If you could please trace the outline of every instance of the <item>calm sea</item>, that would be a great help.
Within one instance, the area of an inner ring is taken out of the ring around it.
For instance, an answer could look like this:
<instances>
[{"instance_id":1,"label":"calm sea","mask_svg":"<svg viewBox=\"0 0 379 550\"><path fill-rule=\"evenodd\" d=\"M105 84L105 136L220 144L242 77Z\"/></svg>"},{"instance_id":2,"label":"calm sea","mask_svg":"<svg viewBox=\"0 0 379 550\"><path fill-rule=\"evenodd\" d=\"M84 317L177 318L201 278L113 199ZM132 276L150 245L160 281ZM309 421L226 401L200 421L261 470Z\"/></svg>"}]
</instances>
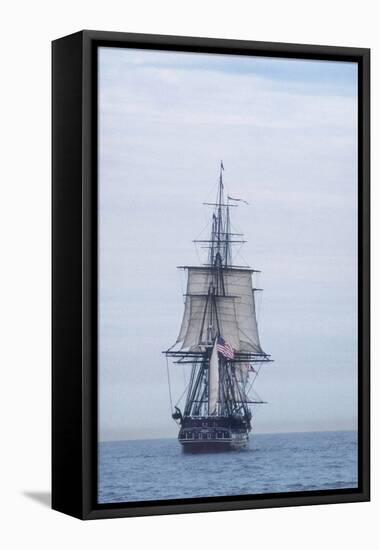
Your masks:
<instances>
[{"instance_id":1,"label":"calm sea","mask_svg":"<svg viewBox=\"0 0 379 550\"><path fill-rule=\"evenodd\" d=\"M322 432L252 435L248 449L236 452L185 455L176 439L125 441L101 443L99 447L99 503L111 503L150 500L266 493L349 488L357 487L357 433L350 431Z\"/></svg>"}]
</instances>

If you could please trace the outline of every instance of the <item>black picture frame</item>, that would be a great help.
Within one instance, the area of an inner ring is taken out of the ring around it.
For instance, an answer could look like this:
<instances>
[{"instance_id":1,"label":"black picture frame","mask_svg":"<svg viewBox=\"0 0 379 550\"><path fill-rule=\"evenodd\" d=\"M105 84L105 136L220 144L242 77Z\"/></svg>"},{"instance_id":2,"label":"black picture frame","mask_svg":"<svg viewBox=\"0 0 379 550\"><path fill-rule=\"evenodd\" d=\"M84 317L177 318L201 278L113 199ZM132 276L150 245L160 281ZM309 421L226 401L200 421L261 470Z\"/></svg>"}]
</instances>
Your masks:
<instances>
[{"instance_id":1,"label":"black picture frame","mask_svg":"<svg viewBox=\"0 0 379 550\"><path fill-rule=\"evenodd\" d=\"M52 285L52 508L81 519L87 519L306 505L366 501L370 499L370 262L369 254L370 244L370 49L359 48L258 42L250 41L106 32L85 30L52 42L52 91L53 97L52 120L52 210L53 216ZM347 61L357 62L359 87L358 102L358 245L359 285L358 402L359 485L357 489L270 494L266 495L217 497L116 504L97 504L97 258L97 47L104 46L245 55L259 55L287 58Z\"/></svg>"}]
</instances>

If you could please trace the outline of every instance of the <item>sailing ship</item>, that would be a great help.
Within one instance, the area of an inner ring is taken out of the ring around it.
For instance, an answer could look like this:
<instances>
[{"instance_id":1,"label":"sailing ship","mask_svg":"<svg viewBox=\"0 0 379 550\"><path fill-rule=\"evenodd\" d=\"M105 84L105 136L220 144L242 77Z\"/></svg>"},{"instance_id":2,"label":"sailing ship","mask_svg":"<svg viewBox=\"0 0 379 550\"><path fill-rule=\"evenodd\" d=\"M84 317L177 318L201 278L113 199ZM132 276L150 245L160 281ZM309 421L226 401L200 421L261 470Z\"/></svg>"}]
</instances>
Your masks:
<instances>
[{"instance_id":1,"label":"sailing ship","mask_svg":"<svg viewBox=\"0 0 379 550\"><path fill-rule=\"evenodd\" d=\"M221 161L216 203L203 203L213 207L210 239L193 241L208 249L207 262L199 266L178 266L187 272L187 287L185 295L184 312L179 334L174 345L164 352L167 358L174 358L174 362L191 366L189 383L185 392L185 404L183 410L177 404L172 411L172 416L179 426L178 440L186 452L204 452L238 450L247 446L252 425L252 408L263 402L258 396L251 397L252 386L262 364L271 361L270 356L263 351L258 332L255 303L255 293L261 290L253 287L253 275L259 271L246 266L233 265L232 246L244 244L243 234L232 232L230 212L242 200L225 195L223 177L224 166Z\"/></svg>"}]
</instances>

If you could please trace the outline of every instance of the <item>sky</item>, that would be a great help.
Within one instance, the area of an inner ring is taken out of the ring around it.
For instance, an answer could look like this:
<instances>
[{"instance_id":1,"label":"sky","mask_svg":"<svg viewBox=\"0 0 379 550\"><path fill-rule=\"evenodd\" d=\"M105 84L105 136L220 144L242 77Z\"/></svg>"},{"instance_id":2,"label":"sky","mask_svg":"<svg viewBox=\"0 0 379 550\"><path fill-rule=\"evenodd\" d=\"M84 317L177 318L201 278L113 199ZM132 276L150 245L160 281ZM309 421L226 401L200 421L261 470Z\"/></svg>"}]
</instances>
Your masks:
<instances>
[{"instance_id":1,"label":"sky","mask_svg":"<svg viewBox=\"0 0 379 550\"><path fill-rule=\"evenodd\" d=\"M258 323L262 347L275 361L262 367L254 388L267 403L258 407L253 421L256 433L356 429L357 419L357 67L355 63L168 52L102 47L99 51L99 440L142 439L177 436L177 427L171 417L164 351L176 341L183 311L184 273L175 268L180 265L200 265L203 253L191 241L209 237L211 210L202 204L215 198L221 158L225 167L224 180L227 192L250 203L233 209L232 224L248 241L235 256L235 263L263 271L254 285L265 290L257 296ZM179 397L189 376L188 367L169 365L174 401Z\"/></svg>"}]
</instances>

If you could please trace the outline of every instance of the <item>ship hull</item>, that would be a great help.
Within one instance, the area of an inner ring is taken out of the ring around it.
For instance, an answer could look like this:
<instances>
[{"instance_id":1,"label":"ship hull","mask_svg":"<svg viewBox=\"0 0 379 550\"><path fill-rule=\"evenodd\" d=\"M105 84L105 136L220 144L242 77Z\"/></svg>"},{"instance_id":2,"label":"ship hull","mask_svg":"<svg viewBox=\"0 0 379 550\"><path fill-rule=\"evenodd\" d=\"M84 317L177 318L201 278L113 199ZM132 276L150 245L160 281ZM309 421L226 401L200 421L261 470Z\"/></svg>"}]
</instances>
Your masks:
<instances>
[{"instance_id":1,"label":"ship hull","mask_svg":"<svg viewBox=\"0 0 379 550\"><path fill-rule=\"evenodd\" d=\"M225 452L242 450L248 446L250 426L248 422L242 418L204 417L202 418L188 418L184 419L178 437L179 442L182 446L183 451L187 453L198 453Z\"/></svg>"},{"instance_id":2,"label":"ship hull","mask_svg":"<svg viewBox=\"0 0 379 550\"><path fill-rule=\"evenodd\" d=\"M247 447L248 441L248 437L246 441L237 442L233 441L227 442L210 441L202 442L187 442L180 441L182 448L183 452L188 453L212 453L223 452L238 451L243 449Z\"/></svg>"}]
</instances>

